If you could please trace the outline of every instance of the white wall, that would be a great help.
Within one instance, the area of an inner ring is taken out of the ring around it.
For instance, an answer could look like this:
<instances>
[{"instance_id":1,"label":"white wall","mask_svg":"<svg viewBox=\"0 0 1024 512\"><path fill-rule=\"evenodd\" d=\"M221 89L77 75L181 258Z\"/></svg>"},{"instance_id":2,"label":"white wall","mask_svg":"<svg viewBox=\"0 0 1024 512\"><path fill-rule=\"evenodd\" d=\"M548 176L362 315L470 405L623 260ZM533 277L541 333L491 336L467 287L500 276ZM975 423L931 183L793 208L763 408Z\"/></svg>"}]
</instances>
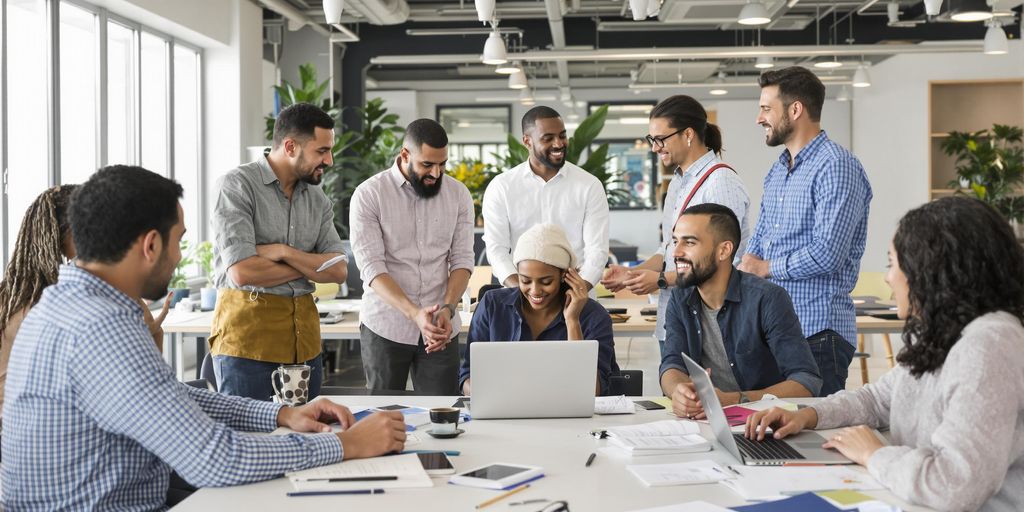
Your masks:
<instances>
[{"instance_id":1,"label":"white wall","mask_svg":"<svg viewBox=\"0 0 1024 512\"><path fill-rule=\"evenodd\" d=\"M384 107L390 113L397 114L399 117L397 124L403 127L415 120L421 117L435 118L433 112L426 116L420 116L418 105L418 92L410 90L379 90L368 89L365 94L367 99L380 98L384 100Z\"/></svg>"},{"instance_id":2,"label":"white wall","mask_svg":"<svg viewBox=\"0 0 1024 512\"><path fill-rule=\"evenodd\" d=\"M1020 40L1010 40L1010 54L999 56L989 56L977 54L905 55L891 58L870 69L872 87L855 90L853 106L854 127L853 136L855 152L865 167L874 192L869 220L868 241L862 264L863 271L884 271L888 246L900 218L909 210L929 200L929 80L975 80L1024 77L1024 55Z\"/></svg>"}]
</instances>

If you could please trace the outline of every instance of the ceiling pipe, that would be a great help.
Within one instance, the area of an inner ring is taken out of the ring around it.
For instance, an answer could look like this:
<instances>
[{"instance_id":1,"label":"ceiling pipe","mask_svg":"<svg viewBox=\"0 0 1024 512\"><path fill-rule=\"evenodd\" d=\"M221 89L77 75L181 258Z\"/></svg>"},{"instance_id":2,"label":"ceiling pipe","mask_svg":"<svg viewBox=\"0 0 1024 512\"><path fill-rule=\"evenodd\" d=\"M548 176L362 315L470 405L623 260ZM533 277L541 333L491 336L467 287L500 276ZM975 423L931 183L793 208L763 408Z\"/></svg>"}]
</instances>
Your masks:
<instances>
[{"instance_id":1,"label":"ceiling pipe","mask_svg":"<svg viewBox=\"0 0 1024 512\"><path fill-rule=\"evenodd\" d=\"M309 25L314 31L330 39L331 33L317 22L284 0L258 0L261 5L285 17L289 22L289 28L296 25L300 28ZM323 14L322 9L320 14Z\"/></svg>"},{"instance_id":2,"label":"ceiling pipe","mask_svg":"<svg viewBox=\"0 0 1024 512\"><path fill-rule=\"evenodd\" d=\"M628 48L616 49L531 51L509 54L509 59L528 62L562 61L567 62L676 60L683 59L709 60L732 59L755 59L761 56L771 56L777 58L789 58L885 56L901 54L980 53L983 48L983 41L964 41L951 44L824 45L818 46L722 47L688 48ZM371 57L370 63L374 65L442 64L462 64L468 62L476 62L478 56L474 54L453 54L449 55L400 55Z\"/></svg>"},{"instance_id":3,"label":"ceiling pipe","mask_svg":"<svg viewBox=\"0 0 1024 512\"><path fill-rule=\"evenodd\" d=\"M549 23L552 39L552 49L556 51L563 50L566 46L565 33L561 7L561 0L545 0L545 8ZM564 87L569 87L569 76L568 63L565 61L556 61L556 67L558 76L559 86Z\"/></svg>"}]
</instances>

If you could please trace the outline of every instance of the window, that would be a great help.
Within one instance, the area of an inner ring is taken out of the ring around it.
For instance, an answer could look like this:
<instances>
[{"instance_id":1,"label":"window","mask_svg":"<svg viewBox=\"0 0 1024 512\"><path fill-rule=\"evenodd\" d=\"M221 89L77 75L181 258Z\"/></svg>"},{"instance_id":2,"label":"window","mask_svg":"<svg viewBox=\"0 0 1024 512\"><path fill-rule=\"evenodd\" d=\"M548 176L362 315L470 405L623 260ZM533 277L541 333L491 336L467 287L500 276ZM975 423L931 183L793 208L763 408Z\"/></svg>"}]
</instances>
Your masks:
<instances>
[{"instance_id":1,"label":"window","mask_svg":"<svg viewBox=\"0 0 1024 512\"><path fill-rule=\"evenodd\" d=\"M507 151L507 136L511 132L510 107L506 105L494 106L437 106L437 120L445 129L449 138L449 162L455 162L466 160L479 160L486 164L497 164L494 153L502 153Z\"/></svg>"},{"instance_id":2,"label":"window","mask_svg":"<svg viewBox=\"0 0 1024 512\"><path fill-rule=\"evenodd\" d=\"M99 167L98 86L98 20L96 14L69 3L63 1L60 6L60 69L61 183L82 183Z\"/></svg>"},{"instance_id":3,"label":"window","mask_svg":"<svg viewBox=\"0 0 1024 512\"><path fill-rule=\"evenodd\" d=\"M107 163L120 164L133 164L137 163L135 137L135 112L136 96L135 78L136 50L134 30L114 21L108 21L107 38Z\"/></svg>"},{"instance_id":4,"label":"window","mask_svg":"<svg viewBox=\"0 0 1024 512\"><path fill-rule=\"evenodd\" d=\"M7 85L7 140L2 142L6 145L8 164L7 216L6 223L8 246L5 251L9 259L25 211L38 194L45 190L49 184L48 109L47 64L47 37L46 8L44 0L7 0L6 39L9 45L17 44L17 51L7 51L8 80ZM9 70L17 70L17 79L12 79L15 75Z\"/></svg>"},{"instance_id":5,"label":"window","mask_svg":"<svg viewBox=\"0 0 1024 512\"><path fill-rule=\"evenodd\" d=\"M175 44L173 56L174 62L174 177L182 186L184 190L182 205L185 215L186 233L185 238L193 247L195 242L201 239L202 211L200 160L201 156L200 125L200 57L197 51Z\"/></svg>"},{"instance_id":6,"label":"window","mask_svg":"<svg viewBox=\"0 0 1024 512\"><path fill-rule=\"evenodd\" d=\"M657 164L655 155L643 139L648 132L649 116L654 103L624 103L622 104L610 104L604 128L593 143L595 147L603 143L609 144L607 169L616 175L618 182L608 186L609 190L624 190L627 194L609 194L611 209L650 209L656 207ZM602 103L589 105L590 114L601 107Z\"/></svg>"},{"instance_id":7,"label":"window","mask_svg":"<svg viewBox=\"0 0 1024 512\"><path fill-rule=\"evenodd\" d=\"M168 42L161 38L143 31L141 35L141 71L140 75L141 87L141 126L146 128L139 133L141 141L141 165L147 169L163 175L168 175L168 93L169 89L168 64Z\"/></svg>"}]
</instances>

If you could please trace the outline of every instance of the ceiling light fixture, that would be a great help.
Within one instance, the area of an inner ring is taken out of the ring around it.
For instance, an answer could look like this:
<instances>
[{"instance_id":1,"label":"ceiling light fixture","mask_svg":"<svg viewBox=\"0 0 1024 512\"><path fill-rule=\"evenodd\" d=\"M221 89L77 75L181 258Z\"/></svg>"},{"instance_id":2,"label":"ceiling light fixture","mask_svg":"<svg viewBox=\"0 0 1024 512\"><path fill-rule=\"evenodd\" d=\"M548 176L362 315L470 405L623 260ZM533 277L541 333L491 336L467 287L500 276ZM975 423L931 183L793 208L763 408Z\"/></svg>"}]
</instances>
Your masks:
<instances>
[{"instance_id":1,"label":"ceiling light fixture","mask_svg":"<svg viewBox=\"0 0 1024 512\"><path fill-rule=\"evenodd\" d=\"M497 31L492 31L484 45L482 60L483 64L496 65L505 64L508 60L504 41Z\"/></svg>"},{"instance_id":2,"label":"ceiling light fixture","mask_svg":"<svg viewBox=\"0 0 1024 512\"><path fill-rule=\"evenodd\" d=\"M474 4L478 15L478 20L485 23L492 20L494 13L496 0L474 0Z\"/></svg>"},{"instance_id":3,"label":"ceiling light fixture","mask_svg":"<svg viewBox=\"0 0 1024 512\"><path fill-rule=\"evenodd\" d=\"M988 28L985 35L984 42L984 54L989 55L1002 55L1008 53L1008 43L1007 36L1001 25L993 20L988 23Z\"/></svg>"},{"instance_id":4,"label":"ceiling light fixture","mask_svg":"<svg viewBox=\"0 0 1024 512\"><path fill-rule=\"evenodd\" d=\"M863 62L857 68L853 76L852 83L853 87L858 88L863 88L872 86L867 67Z\"/></svg>"},{"instance_id":5,"label":"ceiling light fixture","mask_svg":"<svg viewBox=\"0 0 1024 512\"><path fill-rule=\"evenodd\" d=\"M521 105L526 106L532 106L536 104L536 101L531 92L529 88L521 90L519 101Z\"/></svg>"},{"instance_id":6,"label":"ceiling light fixture","mask_svg":"<svg viewBox=\"0 0 1024 512\"><path fill-rule=\"evenodd\" d=\"M992 18L993 14L985 0L950 0L949 2L951 17L952 21L963 22L971 22L984 21Z\"/></svg>"},{"instance_id":7,"label":"ceiling light fixture","mask_svg":"<svg viewBox=\"0 0 1024 512\"><path fill-rule=\"evenodd\" d=\"M940 14L941 10L942 0L924 0L926 14L930 16L936 16Z\"/></svg>"},{"instance_id":8,"label":"ceiling light fixture","mask_svg":"<svg viewBox=\"0 0 1024 512\"><path fill-rule=\"evenodd\" d=\"M510 75L520 70L519 64L516 62L509 62L504 64L498 65L494 72L501 74Z\"/></svg>"},{"instance_id":9,"label":"ceiling light fixture","mask_svg":"<svg viewBox=\"0 0 1024 512\"><path fill-rule=\"evenodd\" d=\"M647 18L648 4L648 0L629 0L629 3L632 15L632 19L635 21L642 21Z\"/></svg>"},{"instance_id":10,"label":"ceiling light fixture","mask_svg":"<svg viewBox=\"0 0 1024 512\"><path fill-rule=\"evenodd\" d=\"M660 12L660 7L661 5L660 0L648 0L647 5L647 17L653 17L658 16Z\"/></svg>"},{"instance_id":11,"label":"ceiling light fixture","mask_svg":"<svg viewBox=\"0 0 1024 512\"><path fill-rule=\"evenodd\" d=\"M814 63L814 68L825 69L833 69L838 68L843 66L842 62L839 62L835 56L831 61L826 60L822 61L818 61Z\"/></svg>"},{"instance_id":12,"label":"ceiling light fixture","mask_svg":"<svg viewBox=\"0 0 1024 512\"><path fill-rule=\"evenodd\" d=\"M768 56L759 56L756 60L755 67L759 69L769 69L774 67L775 65L772 57Z\"/></svg>"},{"instance_id":13,"label":"ceiling light fixture","mask_svg":"<svg viewBox=\"0 0 1024 512\"><path fill-rule=\"evenodd\" d=\"M747 2L740 12L737 22L742 25L751 25L749 26L764 25L770 23L771 19L767 10L763 3L759 0Z\"/></svg>"},{"instance_id":14,"label":"ceiling light fixture","mask_svg":"<svg viewBox=\"0 0 1024 512\"><path fill-rule=\"evenodd\" d=\"M508 87L512 89L526 89L528 86L528 81L524 71L520 67L517 71L509 75L509 80Z\"/></svg>"},{"instance_id":15,"label":"ceiling light fixture","mask_svg":"<svg viewBox=\"0 0 1024 512\"><path fill-rule=\"evenodd\" d=\"M725 72L719 72L717 77L715 81L716 86L710 90L709 89L709 94L716 96L720 96L728 94L728 90L724 88L725 76Z\"/></svg>"},{"instance_id":16,"label":"ceiling light fixture","mask_svg":"<svg viewBox=\"0 0 1024 512\"><path fill-rule=\"evenodd\" d=\"M341 18L344 5L344 0L323 0L323 6L326 22L329 24L338 24L341 22Z\"/></svg>"},{"instance_id":17,"label":"ceiling light fixture","mask_svg":"<svg viewBox=\"0 0 1024 512\"><path fill-rule=\"evenodd\" d=\"M845 85L843 85L840 90L837 96L836 100L842 102L847 102L852 100L852 93L849 87Z\"/></svg>"}]
</instances>

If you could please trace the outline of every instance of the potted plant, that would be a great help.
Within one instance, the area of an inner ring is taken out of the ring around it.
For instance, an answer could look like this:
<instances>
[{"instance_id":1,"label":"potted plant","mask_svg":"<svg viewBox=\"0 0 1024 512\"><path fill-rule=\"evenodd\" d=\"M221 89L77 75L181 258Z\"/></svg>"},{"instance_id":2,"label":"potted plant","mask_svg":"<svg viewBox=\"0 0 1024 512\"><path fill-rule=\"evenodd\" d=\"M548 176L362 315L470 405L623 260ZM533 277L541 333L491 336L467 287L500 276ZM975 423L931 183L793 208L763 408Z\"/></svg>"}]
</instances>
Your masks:
<instances>
[{"instance_id":1,"label":"potted plant","mask_svg":"<svg viewBox=\"0 0 1024 512\"><path fill-rule=\"evenodd\" d=\"M188 254L189 246L187 239L180 242L180 248L182 256L172 276L169 286L169 291L172 293L170 306L173 308L180 300L189 296L190 291L187 284L186 268L194 262Z\"/></svg>"},{"instance_id":2,"label":"potted plant","mask_svg":"<svg viewBox=\"0 0 1024 512\"><path fill-rule=\"evenodd\" d=\"M204 241L197 245L194 253L194 257L203 275L206 279L206 284L201 290L201 310L206 311L210 311L214 309L216 301L216 289L213 284L213 244L208 241Z\"/></svg>"},{"instance_id":3,"label":"potted plant","mask_svg":"<svg viewBox=\"0 0 1024 512\"><path fill-rule=\"evenodd\" d=\"M942 150L948 155L956 157L956 169L957 178L948 184L959 193L968 192L997 209L1014 227L1021 239L1020 225L1024 218L1024 197L1020 193L1024 178L1024 147L1022 141L1024 130L1020 127L995 124L992 128L975 132L951 132L941 145Z\"/></svg>"},{"instance_id":4,"label":"potted plant","mask_svg":"<svg viewBox=\"0 0 1024 512\"><path fill-rule=\"evenodd\" d=\"M482 199L487 186L497 173L493 167L478 160L464 160L456 163L446 171L448 175L464 184L470 192L474 206L474 219L477 226L482 226Z\"/></svg>"}]
</instances>

